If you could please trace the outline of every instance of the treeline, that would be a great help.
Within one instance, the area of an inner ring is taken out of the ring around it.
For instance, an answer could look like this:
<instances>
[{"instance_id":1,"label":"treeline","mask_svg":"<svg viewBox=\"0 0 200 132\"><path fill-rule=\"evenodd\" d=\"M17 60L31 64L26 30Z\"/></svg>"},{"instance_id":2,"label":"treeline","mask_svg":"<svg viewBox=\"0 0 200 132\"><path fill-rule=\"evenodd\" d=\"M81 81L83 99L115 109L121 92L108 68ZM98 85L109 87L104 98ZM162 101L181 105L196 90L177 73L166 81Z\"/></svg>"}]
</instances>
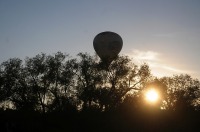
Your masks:
<instances>
[{"instance_id":1,"label":"treeline","mask_svg":"<svg viewBox=\"0 0 200 132\"><path fill-rule=\"evenodd\" d=\"M6 132L10 131L15 132L41 132L46 131L50 132L73 131L89 131L93 132L110 131L120 132L136 131L140 132L149 131L196 131L200 130L199 126L200 118L200 105L199 101L200 95L200 84L199 80L195 79L188 75L175 75L171 77L166 77L158 78L152 75L149 66L145 63L139 66L135 64L128 56L118 56L109 66L100 60L96 55L92 56L86 53L79 53L75 59L66 54L58 52L56 54L48 55L42 53L30 58L28 56L24 61L18 58L13 58L1 63L0 68L0 132ZM149 88L154 88L159 94L159 99L154 103L149 103L145 98L145 93Z\"/></svg>"},{"instance_id":2,"label":"treeline","mask_svg":"<svg viewBox=\"0 0 200 132\"><path fill-rule=\"evenodd\" d=\"M132 109L145 110L147 107L151 109L167 110L174 111L179 110L183 111L194 110L198 111L200 106L199 102L200 94L200 84L199 80L195 79L188 75L177 75L170 77L166 77L158 78L151 75L150 68L146 63L139 66L133 63L131 59L127 56L118 56L107 68L103 61L102 63L96 55L92 56L86 53L79 53L76 59L57 51L57 53L52 55L47 55L43 53L37 55L31 58L27 57L24 61L18 58L12 58L0 64L0 101L2 110L9 109L27 111L37 111L43 113L53 112L92 111L98 111L100 112L121 109ZM148 102L144 100L144 93L149 87L154 87L159 93L160 97L156 104L148 104Z\"/></svg>"}]
</instances>

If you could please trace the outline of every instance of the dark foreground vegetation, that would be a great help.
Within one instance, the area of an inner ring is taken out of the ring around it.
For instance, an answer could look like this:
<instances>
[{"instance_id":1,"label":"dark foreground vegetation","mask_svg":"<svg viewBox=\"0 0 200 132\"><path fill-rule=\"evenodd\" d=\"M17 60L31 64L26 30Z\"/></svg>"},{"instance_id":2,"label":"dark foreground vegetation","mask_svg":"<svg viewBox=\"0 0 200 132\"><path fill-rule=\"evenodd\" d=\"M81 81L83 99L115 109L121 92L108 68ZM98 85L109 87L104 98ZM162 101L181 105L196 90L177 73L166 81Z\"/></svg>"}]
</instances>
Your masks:
<instances>
[{"instance_id":1,"label":"dark foreground vegetation","mask_svg":"<svg viewBox=\"0 0 200 132\"><path fill-rule=\"evenodd\" d=\"M199 80L193 78L188 75L175 75L172 77L165 77L159 78L152 76L148 65L144 64L139 66L135 64L126 56L120 56L114 60L108 67L95 56L91 56L86 53L79 53L77 58L72 58L60 52L53 55L40 54L31 58L27 58L23 61L17 58L10 59L4 62L0 66L0 132L36 132L45 131L49 132L84 131L100 132L105 131L124 132L129 131L154 132L158 131L162 132L185 131L200 131L200 105L199 101L200 95L200 84ZM159 94L159 99L154 103L149 103L144 96L145 91L153 87Z\"/></svg>"},{"instance_id":2,"label":"dark foreground vegetation","mask_svg":"<svg viewBox=\"0 0 200 132\"><path fill-rule=\"evenodd\" d=\"M195 111L191 112L186 112L182 113L173 111L160 111L152 112L154 111L149 112L143 111L129 111L130 112L124 111L111 111L103 112L91 111L75 113L63 112L58 112L48 113L44 115L37 112L33 112L5 111L0 114L1 118L0 121L1 125L0 132L10 132L9 130L16 132L85 132L83 131L90 132L134 132L180 132L195 132L200 131L199 125L200 119L200 113Z\"/></svg>"}]
</instances>

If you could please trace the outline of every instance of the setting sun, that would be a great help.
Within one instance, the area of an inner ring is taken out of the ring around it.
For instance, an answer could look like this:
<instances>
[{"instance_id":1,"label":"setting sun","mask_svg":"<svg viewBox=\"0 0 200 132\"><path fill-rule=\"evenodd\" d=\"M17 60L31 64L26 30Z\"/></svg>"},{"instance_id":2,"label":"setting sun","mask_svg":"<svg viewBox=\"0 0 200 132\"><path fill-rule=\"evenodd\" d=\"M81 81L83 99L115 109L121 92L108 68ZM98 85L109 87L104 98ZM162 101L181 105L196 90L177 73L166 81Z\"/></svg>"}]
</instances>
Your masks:
<instances>
[{"instance_id":1,"label":"setting sun","mask_svg":"<svg viewBox=\"0 0 200 132\"><path fill-rule=\"evenodd\" d=\"M152 102L156 102L158 100L159 96L157 91L153 89L151 89L147 91L145 95L147 101Z\"/></svg>"}]
</instances>

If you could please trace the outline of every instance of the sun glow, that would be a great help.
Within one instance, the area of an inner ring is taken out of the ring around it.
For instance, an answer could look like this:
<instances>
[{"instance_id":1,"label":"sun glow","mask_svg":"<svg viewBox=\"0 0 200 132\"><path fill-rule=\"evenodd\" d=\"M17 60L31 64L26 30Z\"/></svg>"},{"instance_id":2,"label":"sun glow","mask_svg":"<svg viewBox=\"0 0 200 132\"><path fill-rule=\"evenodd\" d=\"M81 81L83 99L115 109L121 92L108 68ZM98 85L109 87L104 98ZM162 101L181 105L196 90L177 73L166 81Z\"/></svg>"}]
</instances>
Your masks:
<instances>
[{"instance_id":1,"label":"sun glow","mask_svg":"<svg viewBox=\"0 0 200 132\"><path fill-rule=\"evenodd\" d=\"M152 102L152 103L157 101L159 97L158 92L156 90L152 89L151 89L147 91L145 95L147 101Z\"/></svg>"}]
</instances>

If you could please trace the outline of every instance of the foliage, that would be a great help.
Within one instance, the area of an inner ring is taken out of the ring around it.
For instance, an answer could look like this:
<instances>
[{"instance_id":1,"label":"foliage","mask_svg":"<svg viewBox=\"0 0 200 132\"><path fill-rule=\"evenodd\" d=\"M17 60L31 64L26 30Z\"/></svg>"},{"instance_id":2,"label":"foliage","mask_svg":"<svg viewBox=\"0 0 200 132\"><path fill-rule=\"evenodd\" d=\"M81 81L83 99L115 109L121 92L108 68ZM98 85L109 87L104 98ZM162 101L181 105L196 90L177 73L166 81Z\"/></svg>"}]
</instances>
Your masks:
<instances>
[{"instance_id":1,"label":"foliage","mask_svg":"<svg viewBox=\"0 0 200 132\"><path fill-rule=\"evenodd\" d=\"M108 66L96 58L96 56L92 56L86 53L79 53L77 58L72 58L68 55L58 52L53 55L47 55L43 53L37 55L31 58L28 57L23 61L17 58L10 59L4 62L0 66L0 101L2 104L6 102L11 102L15 109L19 110L38 111L44 113L48 112L63 111L107 111L129 107L136 109L154 108L158 109L179 111L182 110L197 110L199 107L199 94L200 82L196 79L191 78L189 75L178 75L171 77L156 78L151 75L150 69L147 64L138 65L134 64L128 56L119 56ZM156 104L152 105L145 103L144 97L144 93L149 87L154 87L159 93L160 97Z\"/></svg>"},{"instance_id":2,"label":"foliage","mask_svg":"<svg viewBox=\"0 0 200 132\"><path fill-rule=\"evenodd\" d=\"M52 55L47 55L43 53L37 55L31 58L27 57L24 62L18 58L13 58L1 63L0 68L0 131L89 131L179 131L199 131L200 107L199 103L200 93L200 84L199 80L195 79L188 75L175 75L171 77L165 77L159 78L152 76L148 64L143 64L139 66L133 63L131 59L127 56L119 56L108 65L97 58L86 53L79 53L75 59L66 54L59 52ZM149 103L145 98L145 92L153 87L159 94L159 99L153 103Z\"/></svg>"},{"instance_id":3,"label":"foliage","mask_svg":"<svg viewBox=\"0 0 200 132\"><path fill-rule=\"evenodd\" d=\"M199 105L198 103L200 88L200 82L196 79L191 78L191 76L187 75L176 75L172 77L164 77L160 79L167 87L167 92L165 100L165 107L166 109L181 110L188 110L195 109L196 106Z\"/></svg>"}]
</instances>

